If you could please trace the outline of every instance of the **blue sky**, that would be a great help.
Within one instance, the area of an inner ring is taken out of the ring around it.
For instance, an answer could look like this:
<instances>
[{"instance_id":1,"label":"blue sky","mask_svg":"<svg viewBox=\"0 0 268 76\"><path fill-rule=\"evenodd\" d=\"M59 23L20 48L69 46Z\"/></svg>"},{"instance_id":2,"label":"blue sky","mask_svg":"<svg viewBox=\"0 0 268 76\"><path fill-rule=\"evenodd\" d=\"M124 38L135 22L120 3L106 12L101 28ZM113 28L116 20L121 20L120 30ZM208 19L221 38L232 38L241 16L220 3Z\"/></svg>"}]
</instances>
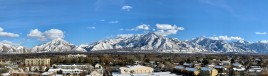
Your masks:
<instances>
[{"instance_id":1,"label":"blue sky","mask_svg":"<svg viewBox=\"0 0 268 76\"><path fill-rule=\"evenodd\" d=\"M166 36L176 38L183 40L187 40L201 36L213 37L219 36L229 38L242 38L248 41L254 42L264 40L268 40L268 35L266 34L268 26L268 10L267 0L258 0L256 1L248 0L174 0L0 0L0 26L3 30L0 29L0 41L8 41L29 47L43 43L44 43L54 38L60 37L74 44L79 45L83 43L91 43L96 41L113 37L119 34L141 34L147 32L160 32ZM32 30L39 31L43 36L39 36L33 34L29 35ZM155 25L161 25L166 27L161 28ZM45 38L40 41L40 37ZM56 35L50 36L51 33ZM137 27L142 25L145 27ZM52 33L56 31L58 33Z\"/></svg>"}]
</instances>

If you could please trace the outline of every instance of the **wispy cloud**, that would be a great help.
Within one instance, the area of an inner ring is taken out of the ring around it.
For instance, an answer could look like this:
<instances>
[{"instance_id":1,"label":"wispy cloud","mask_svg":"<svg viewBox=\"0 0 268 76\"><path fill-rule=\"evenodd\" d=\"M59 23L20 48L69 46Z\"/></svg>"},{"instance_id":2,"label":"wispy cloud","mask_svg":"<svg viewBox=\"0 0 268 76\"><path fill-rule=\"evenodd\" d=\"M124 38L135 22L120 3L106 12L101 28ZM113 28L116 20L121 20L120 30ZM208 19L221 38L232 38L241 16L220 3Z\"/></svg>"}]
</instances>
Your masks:
<instances>
[{"instance_id":1,"label":"wispy cloud","mask_svg":"<svg viewBox=\"0 0 268 76\"><path fill-rule=\"evenodd\" d=\"M88 27L88 29L96 29L96 27L92 26L93 27Z\"/></svg>"},{"instance_id":2,"label":"wispy cloud","mask_svg":"<svg viewBox=\"0 0 268 76\"><path fill-rule=\"evenodd\" d=\"M223 9L227 11L232 15L236 17L238 16L233 8L224 0L198 0L202 3L203 3L207 4L211 6L217 7Z\"/></svg>"},{"instance_id":3,"label":"wispy cloud","mask_svg":"<svg viewBox=\"0 0 268 76\"><path fill-rule=\"evenodd\" d=\"M140 24L142 25L139 25L134 28L129 29L125 29L121 28L120 31L126 30L127 31L133 31L144 30L148 31L146 30L150 30L150 29L149 25L145 24Z\"/></svg>"},{"instance_id":4,"label":"wispy cloud","mask_svg":"<svg viewBox=\"0 0 268 76\"><path fill-rule=\"evenodd\" d=\"M102 22L107 20L104 19L99 20L102 21Z\"/></svg>"},{"instance_id":5,"label":"wispy cloud","mask_svg":"<svg viewBox=\"0 0 268 76\"><path fill-rule=\"evenodd\" d=\"M268 33L264 32L255 32L255 34L260 35L266 35Z\"/></svg>"},{"instance_id":6,"label":"wispy cloud","mask_svg":"<svg viewBox=\"0 0 268 76\"><path fill-rule=\"evenodd\" d=\"M245 40L243 38L236 36L216 36L212 37L208 37L211 39L216 40L228 40L226 41L235 40Z\"/></svg>"},{"instance_id":7,"label":"wispy cloud","mask_svg":"<svg viewBox=\"0 0 268 76\"><path fill-rule=\"evenodd\" d=\"M1 26L0 28L0 37L10 37L14 38L15 37L19 37L19 34L9 33L11 32L5 32L3 28Z\"/></svg>"},{"instance_id":8,"label":"wispy cloud","mask_svg":"<svg viewBox=\"0 0 268 76\"><path fill-rule=\"evenodd\" d=\"M132 6L124 5L124 7L123 5L121 9L126 11L130 11L133 7Z\"/></svg>"},{"instance_id":9,"label":"wispy cloud","mask_svg":"<svg viewBox=\"0 0 268 76\"><path fill-rule=\"evenodd\" d=\"M113 21L109 21L109 23L113 24L118 23L120 22L117 20Z\"/></svg>"}]
</instances>

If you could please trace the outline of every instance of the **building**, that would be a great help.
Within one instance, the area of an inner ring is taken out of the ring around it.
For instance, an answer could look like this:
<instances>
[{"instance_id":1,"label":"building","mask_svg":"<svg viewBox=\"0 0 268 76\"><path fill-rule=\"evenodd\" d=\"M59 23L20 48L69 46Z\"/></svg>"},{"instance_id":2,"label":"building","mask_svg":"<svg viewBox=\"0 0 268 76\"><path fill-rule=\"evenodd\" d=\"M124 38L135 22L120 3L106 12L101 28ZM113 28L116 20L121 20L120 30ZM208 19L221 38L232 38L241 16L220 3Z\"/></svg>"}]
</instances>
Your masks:
<instances>
[{"instance_id":1,"label":"building","mask_svg":"<svg viewBox=\"0 0 268 76\"><path fill-rule=\"evenodd\" d=\"M192 68L186 67L185 69L187 72L188 73L184 75L189 76L195 76L200 74L200 71L198 69L194 68Z\"/></svg>"},{"instance_id":2,"label":"building","mask_svg":"<svg viewBox=\"0 0 268 76\"><path fill-rule=\"evenodd\" d=\"M239 63L235 63L231 64L233 65L233 70L236 71L245 71L246 70L244 66Z\"/></svg>"},{"instance_id":3,"label":"building","mask_svg":"<svg viewBox=\"0 0 268 76\"><path fill-rule=\"evenodd\" d=\"M73 69L65 69L58 68L54 69L50 69L49 68L48 73L51 73L59 75L78 75L84 72L86 72L86 70L78 69L77 68Z\"/></svg>"},{"instance_id":4,"label":"building","mask_svg":"<svg viewBox=\"0 0 268 76\"><path fill-rule=\"evenodd\" d=\"M215 69L208 67L202 67L201 70L201 76L214 76L218 75L218 71Z\"/></svg>"},{"instance_id":5,"label":"building","mask_svg":"<svg viewBox=\"0 0 268 76\"><path fill-rule=\"evenodd\" d=\"M220 65L216 65L218 66L215 66L215 68L218 72L218 75L227 75L228 69L225 67Z\"/></svg>"},{"instance_id":6,"label":"building","mask_svg":"<svg viewBox=\"0 0 268 76\"><path fill-rule=\"evenodd\" d=\"M77 64L69 65L59 65L53 64L51 68L49 69L47 73L43 73L45 74L49 73L50 74L54 74L54 76L56 75L57 76L57 75L61 76L59 75L68 76L85 76L87 74L88 74L87 76L103 76L103 69L101 65L97 64L95 66L89 65L75 65Z\"/></svg>"},{"instance_id":7,"label":"building","mask_svg":"<svg viewBox=\"0 0 268 76\"><path fill-rule=\"evenodd\" d=\"M246 69L244 66L239 63L235 62L237 63L233 63L232 65L233 67L232 71L233 69L233 73L232 74L236 76L244 76L244 72Z\"/></svg>"},{"instance_id":8,"label":"building","mask_svg":"<svg viewBox=\"0 0 268 76\"><path fill-rule=\"evenodd\" d=\"M232 63L229 61L220 61L222 62L218 64L225 66L228 66Z\"/></svg>"},{"instance_id":9,"label":"building","mask_svg":"<svg viewBox=\"0 0 268 76\"><path fill-rule=\"evenodd\" d=\"M259 66L250 66L249 70L247 71L250 72L258 73L262 72L262 68Z\"/></svg>"},{"instance_id":10,"label":"building","mask_svg":"<svg viewBox=\"0 0 268 76\"><path fill-rule=\"evenodd\" d=\"M45 72L40 75L44 76L54 76L53 72Z\"/></svg>"},{"instance_id":11,"label":"building","mask_svg":"<svg viewBox=\"0 0 268 76\"><path fill-rule=\"evenodd\" d=\"M76 58L83 57L87 57L87 55L81 54L70 54L66 57L71 58Z\"/></svg>"},{"instance_id":12,"label":"building","mask_svg":"<svg viewBox=\"0 0 268 76\"><path fill-rule=\"evenodd\" d=\"M137 65L133 66L121 67L118 69L121 71L117 72L113 72L112 75L115 76L177 76L176 74L172 74L169 72L153 72L154 69L153 68L139 65Z\"/></svg>"},{"instance_id":13,"label":"building","mask_svg":"<svg viewBox=\"0 0 268 76\"><path fill-rule=\"evenodd\" d=\"M191 63L184 63L183 66L186 67L193 67L193 64Z\"/></svg>"},{"instance_id":14,"label":"building","mask_svg":"<svg viewBox=\"0 0 268 76\"><path fill-rule=\"evenodd\" d=\"M260 67L262 66L250 66L248 70L248 75L252 76L256 76L261 74L263 69L263 68Z\"/></svg>"},{"instance_id":15,"label":"building","mask_svg":"<svg viewBox=\"0 0 268 76\"><path fill-rule=\"evenodd\" d=\"M50 59L46 58L38 58L34 59L25 59L25 66L50 66Z\"/></svg>"},{"instance_id":16,"label":"building","mask_svg":"<svg viewBox=\"0 0 268 76\"><path fill-rule=\"evenodd\" d=\"M55 68L69 69L76 69L74 68L81 69L93 69L93 66L91 65L75 65L77 64L69 65L57 65L53 64L52 67Z\"/></svg>"},{"instance_id":17,"label":"building","mask_svg":"<svg viewBox=\"0 0 268 76\"><path fill-rule=\"evenodd\" d=\"M139 65L137 65L133 66L123 67L119 68L120 69L120 73L123 74L132 74L130 73L134 74L138 74L147 73L152 73L153 72L153 68Z\"/></svg>"},{"instance_id":18,"label":"building","mask_svg":"<svg viewBox=\"0 0 268 76\"><path fill-rule=\"evenodd\" d=\"M95 70L96 71L92 71L89 76L103 76L103 73L100 72Z\"/></svg>"}]
</instances>

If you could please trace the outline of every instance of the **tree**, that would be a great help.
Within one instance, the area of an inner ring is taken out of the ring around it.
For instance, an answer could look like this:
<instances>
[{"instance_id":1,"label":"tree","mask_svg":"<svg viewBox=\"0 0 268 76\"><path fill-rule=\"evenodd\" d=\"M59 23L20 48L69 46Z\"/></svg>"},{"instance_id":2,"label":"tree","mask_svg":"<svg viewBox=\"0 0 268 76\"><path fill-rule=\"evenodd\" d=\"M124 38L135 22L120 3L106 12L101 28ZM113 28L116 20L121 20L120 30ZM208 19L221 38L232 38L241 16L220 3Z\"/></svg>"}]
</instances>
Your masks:
<instances>
[{"instance_id":1,"label":"tree","mask_svg":"<svg viewBox=\"0 0 268 76\"><path fill-rule=\"evenodd\" d=\"M0 70L0 74L5 73L7 73L9 69L5 68L1 69Z\"/></svg>"},{"instance_id":2,"label":"tree","mask_svg":"<svg viewBox=\"0 0 268 76\"><path fill-rule=\"evenodd\" d=\"M209 61L206 59L205 59L201 62L205 65L209 64Z\"/></svg>"},{"instance_id":3,"label":"tree","mask_svg":"<svg viewBox=\"0 0 268 76\"><path fill-rule=\"evenodd\" d=\"M176 66L174 65L168 61L165 61L164 64L166 69L170 69L168 70L172 71L172 69Z\"/></svg>"},{"instance_id":4,"label":"tree","mask_svg":"<svg viewBox=\"0 0 268 76\"><path fill-rule=\"evenodd\" d=\"M78 63L79 61L80 60L76 58L72 58L72 63Z\"/></svg>"},{"instance_id":5,"label":"tree","mask_svg":"<svg viewBox=\"0 0 268 76\"><path fill-rule=\"evenodd\" d=\"M86 63L93 64L94 62L92 58L91 57L87 57L85 61Z\"/></svg>"},{"instance_id":6,"label":"tree","mask_svg":"<svg viewBox=\"0 0 268 76\"><path fill-rule=\"evenodd\" d=\"M61 70L57 71L57 74L63 74L63 72L64 71Z\"/></svg>"}]
</instances>

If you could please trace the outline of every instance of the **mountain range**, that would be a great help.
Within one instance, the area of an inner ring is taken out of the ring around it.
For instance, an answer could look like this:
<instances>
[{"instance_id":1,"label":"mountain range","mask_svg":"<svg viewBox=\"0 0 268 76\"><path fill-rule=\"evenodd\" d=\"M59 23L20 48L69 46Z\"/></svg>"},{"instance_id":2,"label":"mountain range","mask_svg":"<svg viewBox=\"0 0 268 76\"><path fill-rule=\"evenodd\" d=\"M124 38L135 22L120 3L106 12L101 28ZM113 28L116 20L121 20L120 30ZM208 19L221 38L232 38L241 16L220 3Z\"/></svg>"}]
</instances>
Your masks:
<instances>
[{"instance_id":1,"label":"mountain range","mask_svg":"<svg viewBox=\"0 0 268 76\"><path fill-rule=\"evenodd\" d=\"M268 53L268 43L261 42L257 42L251 43L243 40L237 41L215 40L210 38L202 37L198 37L194 39L190 40L179 40L175 38L168 38L164 36L158 35L154 33L147 33L145 34L137 34L131 35L133 34L125 35L120 35L115 38L98 41L94 43L86 45L83 45L77 46L66 41L62 39L55 39L51 41L44 44L39 45L29 49L27 49L22 46L12 44L8 43L0 42L0 52L3 53L37 53L56 52L84 52L99 51L108 50L139 51L150 51L162 53Z\"/></svg>"}]
</instances>

